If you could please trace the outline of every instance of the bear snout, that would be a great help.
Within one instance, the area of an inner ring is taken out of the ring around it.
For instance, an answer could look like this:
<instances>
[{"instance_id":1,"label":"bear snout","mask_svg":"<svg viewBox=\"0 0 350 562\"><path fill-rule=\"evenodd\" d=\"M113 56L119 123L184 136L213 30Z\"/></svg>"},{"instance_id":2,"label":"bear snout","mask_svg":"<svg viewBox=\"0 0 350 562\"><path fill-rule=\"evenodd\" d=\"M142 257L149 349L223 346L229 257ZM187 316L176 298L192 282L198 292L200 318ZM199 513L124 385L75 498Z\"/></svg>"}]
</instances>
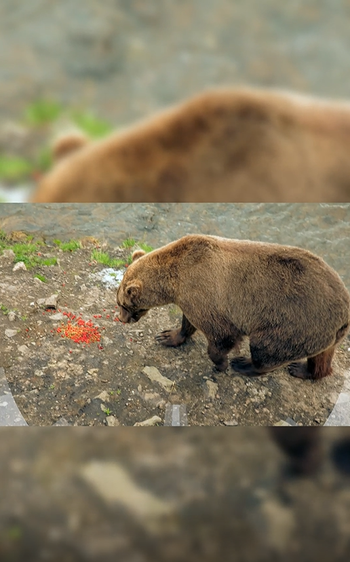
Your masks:
<instances>
[{"instance_id":1,"label":"bear snout","mask_svg":"<svg viewBox=\"0 0 350 562\"><path fill-rule=\"evenodd\" d=\"M134 321L130 312L123 307L121 306L120 305L118 317L121 322L125 323L129 323L133 321Z\"/></svg>"}]
</instances>

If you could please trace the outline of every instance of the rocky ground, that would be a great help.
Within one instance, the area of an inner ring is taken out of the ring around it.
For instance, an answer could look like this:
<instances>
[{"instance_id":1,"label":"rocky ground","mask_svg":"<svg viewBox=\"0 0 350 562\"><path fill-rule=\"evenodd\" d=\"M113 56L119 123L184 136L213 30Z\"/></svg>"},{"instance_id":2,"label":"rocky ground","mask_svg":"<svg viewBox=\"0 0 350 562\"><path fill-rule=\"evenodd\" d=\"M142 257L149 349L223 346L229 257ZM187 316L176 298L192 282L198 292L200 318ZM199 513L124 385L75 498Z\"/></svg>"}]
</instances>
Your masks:
<instances>
[{"instance_id":1,"label":"rocky ground","mask_svg":"<svg viewBox=\"0 0 350 562\"><path fill-rule=\"evenodd\" d=\"M336 354L333 376L317 383L291 378L285 368L253 380L234 373L230 367L226 373L216 374L207 355L205 337L199 333L183 346L176 349L161 347L154 339L158 332L177 325L181 318L181 311L172 305L151 310L138 324L124 325L117 320L116 289L124 269L109 268L91 258L93 250L100 246L96 239L84 238L78 250L64 251L54 243L39 242L35 253L42 260L57 259L56 265L38 265L30 270L18 265L12 250L7 248L0 257L0 328L2 335L0 346L1 363L15 399L28 425L50 426L61 420L71 425L132 425L143 423L163 425L168 405L185 405L188 425L275 425L289 418L299 425L323 425L331 412L342 388L349 363L348 341ZM67 331L69 325L77 329L79 317L100 340L90 343L71 340ZM120 247L103 247L112 259L127 260L131 250ZM27 236L21 232L8 237L10 245ZM249 353L246 342L241 352ZM53 302L46 300L54 295Z\"/></svg>"}]
</instances>

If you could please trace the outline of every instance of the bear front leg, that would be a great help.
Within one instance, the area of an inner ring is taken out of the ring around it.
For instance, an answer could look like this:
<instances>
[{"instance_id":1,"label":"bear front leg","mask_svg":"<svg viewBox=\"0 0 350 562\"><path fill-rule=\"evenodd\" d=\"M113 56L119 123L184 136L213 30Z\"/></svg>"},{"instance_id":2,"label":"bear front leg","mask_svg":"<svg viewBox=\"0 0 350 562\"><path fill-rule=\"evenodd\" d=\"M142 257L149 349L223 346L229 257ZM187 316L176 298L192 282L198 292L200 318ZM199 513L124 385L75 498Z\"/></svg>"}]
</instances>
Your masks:
<instances>
[{"instance_id":1,"label":"bear front leg","mask_svg":"<svg viewBox=\"0 0 350 562\"><path fill-rule=\"evenodd\" d=\"M162 345L171 347L175 347L179 346L185 342L187 338L191 336L196 330L196 329L189 321L183 313L182 324L180 328L172 330L167 330L163 331L154 338Z\"/></svg>"}]
</instances>

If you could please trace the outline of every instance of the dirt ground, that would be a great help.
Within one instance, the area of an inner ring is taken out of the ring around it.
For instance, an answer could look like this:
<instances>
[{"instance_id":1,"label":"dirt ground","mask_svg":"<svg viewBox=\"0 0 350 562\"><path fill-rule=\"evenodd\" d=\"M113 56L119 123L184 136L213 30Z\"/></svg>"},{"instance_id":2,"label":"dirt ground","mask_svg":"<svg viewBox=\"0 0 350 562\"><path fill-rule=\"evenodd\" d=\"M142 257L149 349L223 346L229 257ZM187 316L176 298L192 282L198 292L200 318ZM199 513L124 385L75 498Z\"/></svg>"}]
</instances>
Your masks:
<instances>
[{"instance_id":1,"label":"dirt ground","mask_svg":"<svg viewBox=\"0 0 350 562\"><path fill-rule=\"evenodd\" d=\"M177 349L161 347L155 340L156 333L180 323L181 311L174 306L153 309L136 324L124 325L117 320L116 290L109 285L115 282L115 277L100 277L107 267L91 259L92 248L99 242L85 239L81 248L73 252L64 252L52 243L46 243L38 252L44 257L57 257L57 265L15 270L13 255L0 256L0 328L2 335L0 342L1 363L17 404L29 425L50 426L63 418L70 425L86 426L113 425L131 426L157 416L152 422L163 426L167 404L186 404L188 424L193 426L246 425L274 425L289 418L299 425L323 425L333 408L343 385L344 372L349 364L348 341L336 354L333 376L319 382L303 381L290 377L286 368L253 380L237 374L230 368L224 373L216 374L206 351L206 340L202 334L196 334L188 343ZM75 327L79 317L85 322L91 322L101 339L90 344L74 342L62 332L69 322ZM112 258L127 258L131 251L120 248L105 248ZM46 308L44 300L57 294L57 308ZM44 282L34 277L38 274L45 276ZM249 353L245 343L241 352Z\"/></svg>"}]
</instances>

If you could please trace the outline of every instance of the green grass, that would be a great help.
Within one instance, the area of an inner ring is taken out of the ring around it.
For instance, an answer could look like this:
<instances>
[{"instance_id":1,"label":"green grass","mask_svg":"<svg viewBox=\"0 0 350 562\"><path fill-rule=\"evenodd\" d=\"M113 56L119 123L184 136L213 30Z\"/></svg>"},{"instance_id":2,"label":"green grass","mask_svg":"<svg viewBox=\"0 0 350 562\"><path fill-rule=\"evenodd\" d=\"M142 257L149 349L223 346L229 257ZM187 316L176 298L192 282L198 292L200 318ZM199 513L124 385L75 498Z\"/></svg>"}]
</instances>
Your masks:
<instances>
[{"instance_id":1,"label":"green grass","mask_svg":"<svg viewBox=\"0 0 350 562\"><path fill-rule=\"evenodd\" d=\"M37 274L33 277L36 278L37 278L44 283L47 283L47 281L46 277L40 274Z\"/></svg>"},{"instance_id":2,"label":"green grass","mask_svg":"<svg viewBox=\"0 0 350 562\"><path fill-rule=\"evenodd\" d=\"M44 172L48 170L52 167L53 161L52 153L51 148L47 147L45 147L40 150L34 162L35 168L37 171L41 171Z\"/></svg>"},{"instance_id":3,"label":"green grass","mask_svg":"<svg viewBox=\"0 0 350 562\"><path fill-rule=\"evenodd\" d=\"M9 309L4 305L1 302L0 304L0 309L4 315L7 315L9 313Z\"/></svg>"},{"instance_id":4,"label":"green grass","mask_svg":"<svg viewBox=\"0 0 350 562\"><path fill-rule=\"evenodd\" d=\"M112 132L113 128L110 124L98 118L90 112L84 112L76 113L78 112L71 114L71 118L74 124L78 126L82 131L92 138L97 139L103 137Z\"/></svg>"},{"instance_id":5,"label":"green grass","mask_svg":"<svg viewBox=\"0 0 350 562\"><path fill-rule=\"evenodd\" d=\"M72 252L80 248L81 248L81 244L79 241L75 240L71 240L68 242L62 242L59 240L54 240L53 242L63 251L69 252L68 251Z\"/></svg>"},{"instance_id":6,"label":"green grass","mask_svg":"<svg viewBox=\"0 0 350 562\"><path fill-rule=\"evenodd\" d=\"M146 243L142 242L138 242L137 245L138 247L148 253L154 250L154 248Z\"/></svg>"},{"instance_id":7,"label":"green grass","mask_svg":"<svg viewBox=\"0 0 350 562\"><path fill-rule=\"evenodd\" d=\"M125 260L117 259L115 258L111 258L108 253L105 253L100 251L96 249L94 249L91 254L91 260L93 260L106 266L113 267L121 267L125 265Z\"/></svg>"},{"instance_id":8,"label":"green grass","mask_svg":"<svg viewBox=\"0 0 350 562\"><path fill-rule=\"evenodd\" d=\"M15 244L11 246L11 248L15 254L17 259L17 257L21 258L25 256L33 254L35 252L37 252L37 248L36 244L26 243L15 243ZM16 260L19 261L23 261L20 259Z\"/></svg>"},{"instance_id":9,"label":"green grass","mask_svg":"<svg viewBox=\"0 0 350 562\"><path fill-rule=\"evenodd\" d=\"M57 101L44 99L32 102L25 110L24 117L25 121L28 125L35 126L40 126L49 124L54 122L61 115L63 110L61 105Z\"/></svg>"},{"instance_id":10,"label":"green grass","mask_svg":"<svg viewBox=\"0 0 350 562\"><path fill-rule=\"evenodd\" d=\"M12 541L17 541L21 539L22 537L22 530L20 526L18 525L12 525L6 532L7 538L11 540Z\"/></svg>"},{"instance_id":11,"label":"green grass","mask_svg":"<svg viewBox=\"0 0 350 562\"><path fill-rule=\"evenodd\" d=\"M33 236L27 236L27 242L23 243L16 243L12 244L8 241L4 232L0 230L0 250L10 249L15 253L14 263L23 262L26 266L28 270L35 267L57 265L57 257L41 257L39 250L45 244L41 241L38 241L32 244Z\"/></svg>"},{"instance_id":12,"label":"green grass","mask_svg":"<svg viewBox=\"0 0 350 562\"><path fill-rule=\"evenodd\" d=\"M5 181L18 181L23 178L31 174L34 170L33 163L25 159L20 157L12 156L0 155L0 178Z\"/></svg>"},{"instance_id":13,"label":"green grass","mask_svg":"<svg viewBox=\"0 0 350 562\"><path fill-rule=\"evenodd\" d=\"M97 117L91 111L75 111L69 108L65 109L60 103L54 100L44 99L39 99L28 105L24 111L23 119L26 125L35 130L41 127L50 125L63 115L82 130L85 134L94 139L101 138L113 131L114 127L105 121ZM51 168L53 160L51 148L47 146L42 146L34 157L30 159L19 156L0 154L0 180L10 183L20 182L34 176L37 173L45 172Z\"/></svg>"},{"instance_id":14,"label":"green grass","mask_svg":"<svg viewBox=\"0 0 350 562\"><path fill-rule=\"evenodd\" d=\"M134 247L136 243L135 239L131 238L127 238L121 243L121 247L124 248L129 248Z\"/></svg>"}]
</instances>

